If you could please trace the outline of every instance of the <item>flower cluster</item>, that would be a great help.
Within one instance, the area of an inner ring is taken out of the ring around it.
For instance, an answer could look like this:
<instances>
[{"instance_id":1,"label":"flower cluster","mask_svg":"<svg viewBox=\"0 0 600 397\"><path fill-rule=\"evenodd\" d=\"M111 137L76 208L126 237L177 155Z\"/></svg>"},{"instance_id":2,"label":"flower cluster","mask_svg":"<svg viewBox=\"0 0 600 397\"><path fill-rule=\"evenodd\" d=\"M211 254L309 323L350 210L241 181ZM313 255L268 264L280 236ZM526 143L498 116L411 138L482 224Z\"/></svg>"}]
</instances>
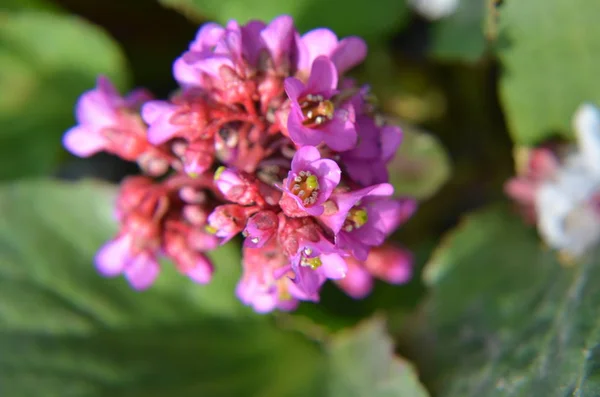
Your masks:
<instances>
[{"instance_id":1,"label":"flower cluster","mask_svg":"<svg viewBox=\"0 0 600 397\"><path fill-rule=\"evenodd\" d=\"M577 140L576 147L547 146L533 149L527 154L521 175L510 180L505 186L507 194L518 202L527 220L537 225L540 235L549 246L557 250L568 260L578 259L600 241L600 161L600 110L589 104L584 104L578 109L573 122Z\"/></svg>"},{"instance_id":2,"label":"flower cluster","mask_svg":"<svg viewBox=\"0 0 600 397\"><path fill-rule=\"evenodd\" d=\"M266 24L255 20L241 26L233 20L224 27L210 23L202 27L187 51L173 63L173 74L181 88L167 100L156 100L139 90L122 99L106 79L100 77L97 88L84 94L77 105L78 125L67 132L63 143L72 153L85 157L102 150L138 163L145 176L127 178L120 189L116 214L121 226L119 234L99 251L95 261L100 272L108 276L124 274L132 286L140 290L151 285L160 271L158 257L168 257L182 274L199 283L209 283L214 269L206 253L240 234L243 238L243 274L236 291L239 298L259 312L294 309L300 300L318 301L322 283L331 278L352 297L363 297L370 292L374 277L398 284L410 279L412 256L402 249L381 245L415 211L416 202L410 198L394 199L386 168L401 142L401 129L384 124L374 113L368 86L360 87L343 74L364 59L367 49L363 40L354 36L340 40L330 30L317 29L300 36L289 16L281 16Z\"/></svg>"}]
</instances>

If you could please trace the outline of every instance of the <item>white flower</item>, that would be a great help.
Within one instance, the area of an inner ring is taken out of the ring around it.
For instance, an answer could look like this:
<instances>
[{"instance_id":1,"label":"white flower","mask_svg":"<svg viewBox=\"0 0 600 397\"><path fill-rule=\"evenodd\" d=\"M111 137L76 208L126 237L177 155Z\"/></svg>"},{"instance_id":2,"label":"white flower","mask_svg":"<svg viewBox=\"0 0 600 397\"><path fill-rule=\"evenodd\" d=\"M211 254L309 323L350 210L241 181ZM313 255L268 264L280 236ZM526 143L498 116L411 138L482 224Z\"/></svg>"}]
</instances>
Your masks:
<instances>
[{"instance_id":1,"label":"white flower","mask_svg":"<svg viewBox=\"0 0 600 397\"><path fill-rule=\"evenodd\" d=\"M442 18L447 17L455 12L458 7L460 0L410 0L409 2L414 9L420 14L426 18L430 20L437 20Z\"/></svg>"},{"instance_id":2,"label":"white flower","mask_svg":"<svg viewBox=\"0 0 600 397\"><path fill-rule=\"evenodd\" d=\"M600 191L600 110L589 104L584 104L578 110L574 119L577 141L577 149L569 154L555 175L541 183L536 192L535 203L539 232L548 245L573 257L579 257L584 254L600 240L600 215L598 208L593 199Z\"/></svg>"}]
</instances>

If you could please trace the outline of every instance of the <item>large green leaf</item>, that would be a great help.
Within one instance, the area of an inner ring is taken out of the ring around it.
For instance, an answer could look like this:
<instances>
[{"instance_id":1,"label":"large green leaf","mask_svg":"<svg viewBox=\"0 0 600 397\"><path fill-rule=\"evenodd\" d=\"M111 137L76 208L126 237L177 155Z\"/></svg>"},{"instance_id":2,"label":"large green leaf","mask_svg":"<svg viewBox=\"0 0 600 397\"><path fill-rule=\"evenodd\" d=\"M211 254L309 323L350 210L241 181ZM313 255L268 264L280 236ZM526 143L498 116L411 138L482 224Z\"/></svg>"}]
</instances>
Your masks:
<instances>
[{"instance_id":1,"label":"large green leaf","mask_svg":"<svg viewBox=\"0 0 600 397\"><path fill-rule=\"evenodd\" d=\"M597 256L570 268L560 265L551 251L542 249L534 230L524 226L521 220L501 206L472 215L464 224L446 238L428 266L424 276L432 288L431 296L424 308L424 324L415 347L423 360L423 367L434 388L442 397L535 396L600 396L600 352L598 348L600 341L600 261Z\"/></svg>"},{"instance_id":2,"label":"large green leaf","mask_svg":"<svg viewBox=\"0 0 600 397\"><path fill-rule=\"evenodd\" d=\"M385 324L380 318L375 318L367 322L359 324L355 329L343 332L332 341L329 347L331 375L329 393L330 397L427 397L428 393L419 382L410 364L393 354L393 346L389 337L386 333Z\"/></svg>"},{"instance_id":3,"label":"large green leaf","mask_svg":"<svg viewBox=\"0 0 600 397\"><path fill-rule=\"evenodd\" d=\"M597 75L600 68L600 26L596 18L600 13L600 2L593 0L531 0L527 1L506 1L500 8L500 33L499 52L504 68L500 84L501 97L510 129L514 140L521 144L535 144L557 133L570 137L570 121L577 107L584 101L600 101L600 80Z\"/></svg>"},{"instance_id":4,"label":"large green leaf","mask_svg":"<svg viewBox=\"0 0 600 397\"><path fill-rule=\"evenodd\" d=\"M121 89L128 79L124 57L118 47L105 32L77 17L34 11L21 10L0 13L0 92L4 93L0 97L0 179L51 173L61 155L61 135L71 126L75 124L74 111L76 100L83 92L92 88L98 75L103 74L114 80Z\"/></svg>"},{"instance_id":5,"label":"large green leaf","mask_svg":"<svg viewBox=\"0 0 600 397\"><path fill-rule=\"evenodd\" d=\"M268 21L281 14L289 14L294 17L297 28L302 31L324 26L334 30L339 36L354 35L359 35L369 39L377 39L396 31L407 21L409 14L405 1L393 0L381 0L376 5L360 0L297 0L288 2L276 0L158 0L165 5L175 8L194 20L201 21L209 19L224 23L231 19L235 19L242 23L252 19L257 19Z\"/></svg>"},{"instance_id":6,"label":"large green leaf","mask_svg":"<svg viewBox=\"0 0 600 397\"><path fill-rule=\"evenodd\" d=\"M485 13L486 9L484 0L461 0L457 8L452 14L433 23L431 27L431 43L430 54L435 57L444 60L474 62L480 59L483 55L486 49L487 42L484 33Z\"/></svg>"},{"instance_id":7,"label":"large green leaf","mask_svg":"<svg viewBox=\"0 0 600 397\"><path fill-rule=\"evenodd\" d=\"M252 314L233 303L233 285L240 272L228 271L239 266L239 248L232 244L219 254L215 283L203 288L172 271L161 274L158 284L145 292L135 292L122 280L101 278L92 267L92 257L97 248L114 233L111 206L115 191L107 185L96 183L66 183L45 181L17 183L0 187L0 367L0 391L7 396L177 396L317 396L334 395L349 382L360 380L358 390L380 389L394 396L404 395L418 387L411 369L392 358L392 350L381 325L373 325L334 339L323 346L308 340L296 330L280 330L271 317ZM360 354L348 368L346 360ZM348 378L346 370L355 374Z\"/></svg>"}]
</instances>

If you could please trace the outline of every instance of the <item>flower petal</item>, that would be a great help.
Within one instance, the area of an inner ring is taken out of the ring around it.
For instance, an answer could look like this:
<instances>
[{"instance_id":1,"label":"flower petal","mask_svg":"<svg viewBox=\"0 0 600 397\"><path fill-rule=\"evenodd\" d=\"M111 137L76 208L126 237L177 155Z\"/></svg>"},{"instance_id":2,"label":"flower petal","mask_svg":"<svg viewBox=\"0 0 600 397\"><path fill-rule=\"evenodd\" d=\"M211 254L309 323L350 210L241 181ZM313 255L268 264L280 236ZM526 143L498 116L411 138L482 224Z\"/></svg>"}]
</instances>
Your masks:
<instances>
[{"instance_id":1,"label":"flower petal","mask_svg":"<svg viewBox=\"0 0 600 397\"><path fill-rule=\"evenodd\" d=\"M142 253L132 258L131 262L127 266L124 271L126 277L132 287L138 290L146 289L152 285L159 274L160 268L158 263L154 257L146 253Z\"/></svg>"},{"instance_id":2,"label":"flower petal","mask_svg":"<svg viewBox=\"0 0 600 397\"><path fill-rule=\"evenodd\" d=\"M226 30L221 26L215 23L205 23L199 30L194 40L190 45L190 50L197 51L203 51L212 47L222 38Z\"/></svg>"},{"instance_id":3,"label":"flower petal","mask_svg":"<svg viewBox=\"0 0 600 397\"><path fill-rule=\"evenodd\" d=\"M197 260L195 266L189 270L186 274L190 279L197 283L202 284L206 284L210 282L212 278L213 271L213 267L210 261L203 255L199 255Z\"/></svg>"},{"instance_id":4,"label":"flower petal","mask_svg":"<svg viewBox=\"0 0 600 397\"><path fill-rule=\"evenodd\" d=\"M331 59L335 65L337 70L340 75L344 73L348 70L362 62L365 58L367 54L367 46L364 40L358 37L349 37L340 41L331 55Z\"/></svg>"},{"instance_id":5,"label":"flower petal","mask_svg":"<svg viewBox=\"0 0 600 397\"><path fill-rule=\"evenodd\" d=\"M99 131L86 126L78 125L68 130L63 137L63 146L70 152L80 157L88 157L105 149L107 143L106 140Z\"/></svg>"},{"instance_id":6,"label":"flower petal","mask_svg":"<svg viewBox=\"0 0 600 397\"><path fill-rule=\"evenodd\" d=\"M338 83L338 73L332 61L327 56L320 56L315 59L312 65L310 75L306 87L306 91L314 94L323 93L328 93L336 88Z\"/></svg>"},{"instance_id":7,"label":"flower petal","mask_svg":"<svg viewBox=\"0 0 600 397\"><path fill-rule=\"evenodd\" d=\"M175 79L180 85L187 86L201 86L205 83L201 73L196 68L185 61L183 57L178 57L175 61L172 68L173 75Z\"/></svg>"},{"instance_id":8,"label":"flower petal","mask_svg":"<svg viewBox=\"0 0 600 397\"><path fill-rule=\"evenodd\" d=\"M303 146L308 145L315 146L322 142L324 133L321 130L304 127L302 123L303 117L300 112L292 108L288 118L287 127L289 136L296 145Z\"/></svg>"},{"instance_id":9,"label":"flower petal","mask_svg":"<svg viewBox=\"0 0 600 397\"><path fill-rule=\"evenodd\" d=\"M579 149L582 154L587 167L597 175L600 176L600 110L596 107L590 104L583 104L577 111L574 120L574 125L578 140L577 142Z\"/></svg>"},{"instance_id":10,"label":"flower petal","mask_svg":"<svg viewBox=\"0 0 600 397\"><path fill-rule=\"evenodd\" d=\"M336 284L348 295L355 299L361 299L367 296L371 292L374 283L371 275L363 266L354 260L351 259L346 261L348 265L348 272L345 278L336 281Z\"/></svg>"},{"instance_id":11,"label":"flower petal","mask_svg":"<svg viewBox=\"0 0 600 397\"><path fill-rule=\"evenodd\" d=\"M131 259L130 252L130 242L131 240L126 234L105 244L97 253L95 257L95 262L97 270L104 276L115 276L123 272L124 268Z\"/></svg>"},{"instance_id":12,"label":"flower petal","mask_svg":"<svg viewBox=\"0 0 600 397\"><path fill-rule=\"evenodd\" d=\"M300 41L301 47L300 57L298 67L299 70L309 72L313 62L318 56L323 55L329 56L335 49L338 43L337 36L330 29L320 28L308 32L302 36Z\"/></svg>"},{"instance_id":13,"label":"flower petal","mask_svg":"<svg viewBox=\"0 0 600 397\"><path fill-rule=\"evenodd\" d=\"M396 126L385 126L380 130L381 149L382 147L381 159L385 162L390 161L396 153L398 148L402 141L402 132L400 128Z\"/></svg>"},{"instance_id":14,"label":"flower petal","mask_svg":"<svg viewBox=\"0 0 600 397\"><path fill-rule=\"evenodd\" d=\"M284 86L287 96L293 101L297 101L304 91L305 87L303 83L298 79L293 77L289 77L284 80Z\"/></svg>"},{"instance_id":15,"label":"flower petal","mask_svg":"<svg viewBox=\"0 0 600 397\"><path fill-rule=\"evenodd\" d=\"M322 264L318 269L326 278L331 279L341 279L345 277L347 273L348 269L346 262L339 254L335 253L329 254L322 254L320 257Z\"/></svg>"},{"instance_id":16,"label":"flower petal","mask_svg":"<svg viewBox=\"0 0 600 397\"><path fill-rule=\"evenodd\" d=\"M161 144L173 138L178 131L178 127L174 125L170 122L171 118L178 108L176 105L163 101L150 101L143 105L141 113L143 119L149 126L147 134L149 142L156 145Z\"/></svg>"},{"instance_id":17,"label":"flower petal","mask_svg":"<svg viewBox=\"0 0 600 397\"><path fill-rule=\"evenodd\" d=\"M280 64L283 54L289 52L295 31L293 20L289 15L282 15L272 20L270 24L259 34L269 50L276 64Z\"/></svg>"}]
</instances>

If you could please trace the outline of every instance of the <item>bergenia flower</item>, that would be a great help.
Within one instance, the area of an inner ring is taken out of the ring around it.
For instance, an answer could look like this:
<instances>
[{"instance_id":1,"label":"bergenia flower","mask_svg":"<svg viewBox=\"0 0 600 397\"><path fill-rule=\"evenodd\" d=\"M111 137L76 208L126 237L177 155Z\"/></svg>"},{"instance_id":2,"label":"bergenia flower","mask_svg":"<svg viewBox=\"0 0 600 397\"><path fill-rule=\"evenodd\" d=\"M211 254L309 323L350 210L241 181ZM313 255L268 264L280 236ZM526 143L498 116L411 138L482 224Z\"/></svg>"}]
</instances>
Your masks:
<instances>
[{"instance_id":1,"label":"bergenia flower","mask_svg":"<svg viewBox=\"0 0 600 397\"><path fill-rule=\"evenodd\" d=\"M359 64L365 59L367 52L367 47L365 41L358 37L350 37L339 40L333 31L328 29L320 28L308 32L302 36L299 42L299 57L297 69L300 75L304 74L308 75L315 60L321 56L325 56L331 60L339 74L343 74L353 67Z\"/></svg>"},{"instance_id":2,"label":"bergenia flower","mask_svg":"<svg viewBox=\"0 0 600 397\"><path fill-rule=\"evenodd\" d=\"M157 260L151 253L146 252L132 253L132 236L124 235L104 245L97 254L95 260L98 271L103 275L111 277L123 274L134 288L140 290L148 288L154 281L158 275L159 271L159 266Z\"/></svg>"},{"instance_id":3,"label":"bergenia flower","mask_svg":"<svg viewBox=\"0 0 600 397\"><path fill-rule=\"evenodd\" d=\"M562 253L566 258L579 259L600 241L600 165L600 110L592 105L584 104L578 110L574 118L574 127L578 144L565 156L561 157L545 148L533 149L524 175L516 177L507 183L505 190L524 207L530 219L537 223L537 227L541 236L548 245Z\"/></svg>"},{"instance_id":4,"label":"bergenia flower","mask_svg":"<svg viewBox=\"0 0 600 397\"><path fill-rule=\"evenodd\" d=\"M383 245L372 249L365 261L359 261L350 257L345 259L348 266L348 273L346 277L339 280L335 280L335 283L350 296L356 299L362 298L369 294L374 285L374 278L380 279L392 284L402 284L407 282L411 279L413 259L412 254L404 249L387 245Z\"/></svg>"},{"instance_id":5,"label":"bergenia flower","mask_svg":"<svg viewBox=\"0 0 600 397\"><path fill-rule=\"evenodd\" d=\"M78 125L68 130L63 139L64 146L72 153L81 157L87 157L101 151L108 151L116 154L128 160L135 160L147 149L148 144L145 138L146 132L146 127L135 112L143 102L151 98L150 94L144 90L136 90L124 99L106 77L100 76L97 81L97 87L81 96L77 104L76 116Z\"/></svg>"},{"instance_id":6,"label":"bergenia flower","mask_svg":"<svg viewBox=\"0 0 600 397\"><path fill-rule=\"evenodd\" d=\"M330 159L322 159L319 150L311 146L305 146L297 151L292 160L291 169L283 183L283 189L289 197L292 197L298 206L308 214L316 216L321 215L324 211L323 203L329 198L335 187L339 184L341 176L341 171L336 162Z\"/></svg>"},{"instance_id":7,"label":"bergenia flower","mask_svg":"<svg viewBox=\"0 0 600 397\"><path fill-rule=\"evenodd\" d=\"M291 295L290 290L296 290L291 279L293 272L289 270L288 259L278 248L276 243L272 242L266 246L258 248L243 247L243 276L236 289L236 293L242 302L253 307L255 311L262 313L269 312L276 308L283 310L294 310L298 305L298 299Z\"/></svg>"},{"instance_id":8,"label":"bergenia flower","mask_svg":"<svg viewBox=\"0 0 600 397\"><path fill-rule=\"evenodd\" d=\"M173 72L181 88L169 99L156 99L140 96L121 98L107 81L100 78L98 88L82 96L77 111L79 125L65 134L65 145L76 154L87 155L103 150L140 164L144 176L125 178L118 194L115 216L121 227L116 237L99 250L95 262L100 273L106 276L124 275L135 289L148 288L160 274L159 260L166 257L181 274L195 284L208 284L219 267L210 262L207 253L237 238L243 238L242 277L235 292L239 299L259 313L295 309L301 301L319 302L321 287L331 279L352 297L365 297L372 288L374 277L398 284L410 277L411 255L398 248L380 248L386 238L415 211L414 200L393 198L385 167L400 145L401 135L399 128L374 122L374 110L367 99L368 87L359 87L343 74L366 57L365 41L355 37L338 39L331 31L319 28L300 37L290 17L283 15L268 23L253 20L243 25L231 20L226 26L205 23L186 52L174 62Z\"/></svg>"},{"instance_id":9,"label":"bergenia flower","mask_svg":"<svg viewBox=\"0 0 600 397\"><path fill-rule=\"evenodd\" d=\"M336 92L338 80L338 74L332 61L324 56L320 56L313 62L311 72L306 85L298 79L292 77L285 79L285 90L290 99L291 106L287 121L287 128L289 135L293 142L300 146L307 145L315 146L323 142L332 149L338 151L343 151L351 149L356 145L357 137L354 109L349 103L337 107L331 99Z\"/></svg>"},{"instance_id":10,"label":"bergenia flower","mask_svg":"<svg viewBox=\"0 0 600 397\"><path fill-rule=\"evenodd\" d=\"M360 261L366 260L370 248L381 245L384 241L397 227L411 216L416 209L416 202L410 198L401 200L390 198L394 189L390 184L385 183L345 193L336 194L332 199L338 210L335 214L320 217L321 221L337 234L337 245L351 254Z\"/></svg>"},{"instance_id":11,"label":"bergenia flower","mask_svg":"<svg viewBox=\"0 0 600 397\"><path fill-rule=\"evenodd\" d=\"M347 172L352 179L364 186L382 183L388 180L387 164L392 160L402 140L402 133L400 128L396 126L386 126L378 127L372 117L365 115L357 116L357 128L359 139L358 144L352 149L341 153Z\"/></svg>"}]
</instances>

